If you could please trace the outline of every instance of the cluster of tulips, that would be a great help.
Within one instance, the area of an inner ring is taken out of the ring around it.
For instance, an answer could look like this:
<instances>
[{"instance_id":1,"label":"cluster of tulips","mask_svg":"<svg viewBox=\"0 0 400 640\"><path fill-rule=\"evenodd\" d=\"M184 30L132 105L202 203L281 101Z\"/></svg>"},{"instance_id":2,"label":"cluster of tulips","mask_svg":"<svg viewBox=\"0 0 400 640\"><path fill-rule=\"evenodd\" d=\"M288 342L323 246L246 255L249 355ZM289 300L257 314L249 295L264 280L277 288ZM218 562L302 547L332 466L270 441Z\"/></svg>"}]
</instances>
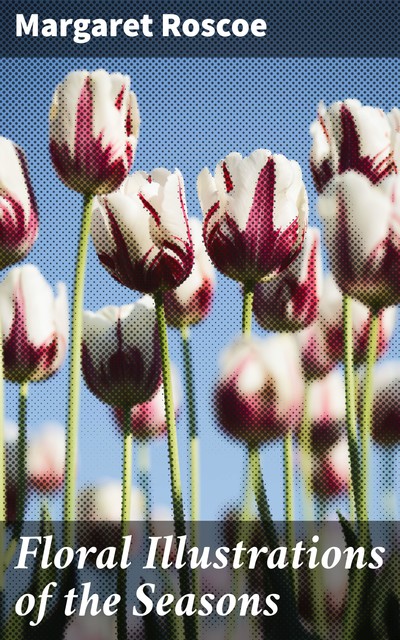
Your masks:
<instances>
[{"instance_id":1,"label":"cluster of tulips","mask_svg":"<svg viewBox=\"0 0 400 640\"><path fill-rule=\"evenodd\" d=\"M0 286L1 357L0 382L0 521L7 520L7 499L17 523L24 520L27 486L53 491L64 485L64 544L73 545L76 496L76 475L81 374L91 392L109 406L123 433L122 479L118 497L122 537L127 533L132 513L132 443L167 435L173 514L176 535L185 535L185 519L199 520L199 442L189 328L206 319L211 309L216 280L214 269L237 282L243 293L242 335L224 351L212 401L219 426L248 450L248 498L240 518L249 519L253 497L268 537L273 525L259 454L264 443L281 439L284 446L284 485L288 543L293 542L290 522L295 518L294 461L298 459L304 484L304 517L313 520L317 495L320 518L328 499L347 492L356 535L368 546L368 479L371 436L389 451L397 445L400 404L400 372L398 363L384 364L374 379L374 363L386 350L395 325L395 306L400 300L400 111L389 113L349 100L320 108L312 128L311 170L319 196L318 204L332 275L323 276L320 230L307 227L308 199L299 164L260 148L245 158L233 151L218 163L213 174L206 167L198 174L198 194L204 222L188 217L182 173L161 168L131 174L139 132L139 109L128 77L101 71L70 73L56 89L50 111L50 154L56 172L66 186L84 196L72 301L66 454L60 444L26 443L28 383L44 381L58 371L67 353L69 324L66 288L60 283L57 296L34 265L11 266L25 259L38 236L38 212L23 151L9 140L0 139L0 266L10 268ZM186 513L181 478L181 459L176 432L177 386L172 376L168 344L168 325L182 332L189 428L190 513ZM83 311L84 276L90 235L101 265L122 286L144 295L136 302L121 307L109 306L95 312ZM17 445L5 444L3 378L21 385ZM346 619L347 630L355 629L365 586L357 574L351 587L355 604ZM260 327L276 335L260 338L251 337L253 312ZM188 570L180 571L182 593L191 584ZM197 638L197 628L190 619L186 626L186 638ZM124 615L118 618L118 638L126 638ZM5 466L19 469L13 481Z\"/></svg>"}]
</instances>

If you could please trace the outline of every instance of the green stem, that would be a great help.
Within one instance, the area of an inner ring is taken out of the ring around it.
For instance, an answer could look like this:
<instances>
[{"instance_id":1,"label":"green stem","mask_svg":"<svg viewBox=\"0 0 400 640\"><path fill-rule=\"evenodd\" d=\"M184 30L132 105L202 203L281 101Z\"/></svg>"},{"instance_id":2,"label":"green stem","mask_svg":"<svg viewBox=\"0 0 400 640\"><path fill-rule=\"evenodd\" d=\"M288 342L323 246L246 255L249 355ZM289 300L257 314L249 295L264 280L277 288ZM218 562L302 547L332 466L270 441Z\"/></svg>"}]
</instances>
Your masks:
<instances>
[{"instance_id":1,"label":"green stem","mask_svg":"<svg viewBox=\"0 0 400 640\"><path fill-rule=\"evenodd\" d=\"M131 508L132 465L133 461L132 448L133 450L133 436L131 426L131 407L124 407L124 427L123 450L122 473L122 488L121 511L121 554L124 542L123 537L128 535L129 531ZM121 602L118 611L117 620L118 640L127 640L127 576L125 570L119 568L118 577L118 590L121 597Z\"/></svg>"},{"instance_id":2,"label":"green stem","mask_svg":"<svg viewBox=\"0 0 400 640\"><path fill-rule=\"evenodd\" d=\"M361 443L362 459L360 485L360 519L364 521L368 521L368 482L370 462L370 447L372 416L373 398L373 372L375 363L378 344L379 328L379 315L372 312L367 352L367 359L363 393L363 402L361 422Z\"/></svg>"},{"instance_id":3,"label":"green stem","mask_svg":"<svg viewBox=\"0 0 400 640\"><path fill-rule=\"evenodd\" d=\"M310 404L310 394L311 384L308 380L305 384L303 415L301 428L299 436L301 473L302 477L304 517L306 521L313 521L314 517L313 492L312 489L312 438L311 427Z\"/></svg>"},{"instance_id":4,"label":"green stem","mask_svg":"<svg viewBox=\"0 0 400 640\"><path fill-rule=\"evenodd\" d=\"M185 380L188 416L189 420L189 440L190 484L191 508L191 520L195 522L200 520L200 502L199 493L200 485L199 451L198 428L197 430L196 417L195 392L189 329L189 326L183 326L181 330L183 354L184 360Z\"/></svg>"},{"instance_id":5,"label":"green stem","mask_svg":"<svg viewBox=\"0 0 400 640\"><path fill-rule=\"evenodd\" d=\"M138 479L139 487L143 495L144 503L144 507L143 511L145 523L150 523L151 519L152 505L150 463L150 451L149 442L145 440L140 440L138 444Z\"/></svg>"},{"instance_id":6,"label":"green stem","mask_svg":"<svg viewBox=\"0 0 400 640\"><path fill-rule=\"evenodd\" d=\"M354 497L357 519L361 520L360 487L360 470L357 435L355 395L354 376L353 349L352 321L351 319L351 300L349 296L343 295L343 319L344 341L344 358L345 380L346 410L346 425L349 453L351 473L351 489L354 493Z\"/></svg>"},{"instance_id":7,"label":"green stem","mask_svg":"<svg viewBox=\"0 0 400 640\"><path fill-rule=\"evenodd\" d=\"M252 318L252 312L254 296L254 289L255 285L251 282L244 283L243 298L243 304L242 327L242 333L246 336L250 336L251 332Z\"/></svg>"},{"instance_id":8,"label":"green stem","mask_svg":"<svg viewBox=\"0 0 400 640\"><path fill-rule=\"evenodd\" d=\"M5 571L3 567L5 551L5 532L7 512L6 511L6 468L5 445L4 412L5 412L4 393L4 373L3 350L3 339L1 321L0 324L0 594L3 594L5 583Z\"/></svg>"},{"instance_id":9,"label":"green stem","mask_svg":"<svg viewBox=\"0 0 400 640\"><path fill-rule=\"evenodd\" d=\"M87 258L93 200L94 195L85 195L82 221L77 255L72 310L72 325L71 329L72 339L69 369L69 394L68 405L66 466L65 475L64 518L66 525L64 529L64 546L73 546L73 528L69 523L74 522L75 512L75 507L79 419L80 380L81 360L81 347L83 324L84 283Z\"/></svg>"},{"instance_id":10,"label":"green stem","mask_svg":"<svg viewBox=\"0 0 400 640\"><path fill-rule=\"evenodd\" d=\"M295 539L294 522L294 499L293 490L294 480L293 471L294 467L293 454L293 435L291 430L284 436L284 478L285 500L285 512L286 534L286 541L289 551L294 548L296 543ZM291 569L291 579L295 594L297 593L297 576L295 571Z\"/></svg>"},{"instance_id":11,"label":"green stem","mask_svg":"<svg viewBox=\"0 0 400 640\"><path fill-rule=\"evenodd\" d=\"M280 544L273 525L273 521L264 485L261 466L259 447L249 447L249 460L251 476L251 481L260 517L267 534L268 541L272 548L277 548Z\"/></svg>"},{"instance_id":12,"label":"green stem","mask_svg":"<svg viewBox=\"0 0 400 640\"><path fill-rule=\"evenodd\" d=\"M177 538L186 535L185 519L183 502L176 423L172 389L172 383L168 343L167 326L162 293L158 292L154 296L157 318L161 354L164 394L165 414L167 426L168 451L174 522L175 534ZM189 570L187 562L179 573L181 595L189 593L191 583ZM184 616L185 632L187 639L196 640L198 635L195 617Z\"/></svg>"},{"instance_id":13,"label":"green stem","mask_svg":"<svg viewBox=\"0 0 400 640\"><path fill-rule=\"evenodd\" d=\"M27 469L26 465L27 451L27 411L28 389L29 384L27 381L20 384L19 395L18 433L18 485L16 515L16 522L14 532L14 538L18 539L21 535L24 519L27 490Z\"/></svg>"}]
</instances>

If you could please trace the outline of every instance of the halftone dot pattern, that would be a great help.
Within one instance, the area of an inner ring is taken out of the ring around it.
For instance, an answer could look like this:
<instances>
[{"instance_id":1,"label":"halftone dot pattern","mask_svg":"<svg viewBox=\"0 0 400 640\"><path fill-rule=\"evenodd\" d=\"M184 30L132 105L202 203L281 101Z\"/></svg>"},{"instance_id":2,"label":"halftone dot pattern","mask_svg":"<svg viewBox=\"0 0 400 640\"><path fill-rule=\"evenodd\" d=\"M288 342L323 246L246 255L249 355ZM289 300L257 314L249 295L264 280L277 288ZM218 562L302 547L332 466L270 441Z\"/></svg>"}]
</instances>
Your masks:
<instances>
[{"instance_id":1,"label":"halftone dot pattern","mask_svg":"<svg viewBox=\"0 0 400 640\"><path fill-rule=\"evenodd\" d=\"M140 106L142 120L140 136L144 135L143 148L139 139L137 156L133 165L135 169L144 167L149 171L155 166L166 166L172 171L177 164L183 171L189 209L200 214L195 185L198 171L205 165L212 167L234 147L247 154L257 147L267 146L299 161L302 167L304 180L310 196L312 221L316 222L314 204L315 198L308 166L309 142L307 128L315 110L317 99L311 83L318 84L318 70L306 61L296 62L295 67L308 81L301 86L302 95L296 98L299 104L308 100L312 103L309 110L301 112L301 122L293 120L293 103L284 97L291 95L289 87L283 85L272 103L265 102L265 93L258 97L234 88L218 87L224 84L228 86L235 72L247 78L246 91L257 93L254 83L261 73L273 84L284 84L286 67L253 60L210 63L195 60L165 61L99 62L71 60L68 70L60 62L29 59L23 62L28 67L31 78L26 87L27 99L21 106L21 121L40 122L42 132L38 141L38 129L32 126L29 130L14 123L16 110L18 105L16 88L12 84L9 96L1 98L5 107L3 118L5 135L15 130L15 140L28 148L29 166L33 165L33 184L38 183L40 219L42 228L38 245L32 251L29 260L42 262L46 277L53 283L65 274L71 292L71 279L76 251L76 239L81 211L81 202L78 196L58 182L51 168L45 133L47 113L44 108L44 97L35 102L35 98L41 91L41 79L51 75L51 87L43 81L47 109L54 87L70 69L102 66L129 69L134 90L144 95L144 107ZM230 441L225 443L220 431L212 442L222 466L228 447L233 447L232 438L253 446L268 444L273 440L281 446L283 436L290 428L298 435L301 428L301 413L298 406L290 406L296 390L295 383L289 383L291 372L286 372L282 399L289 398L288 405L278 406L279 392L278 374L273 371L257 386L258 377L252 374L240 380L233 376L223 384L218 383L217 370L201 369L200 375L196 373L196 365L200 355L202 360L216 362L218 358L216 343L226 346L240 330L241 287L217 275L218 286L213 309L204 324L192 329L193 344L200 343L200 348L196 346L195 371L196 387L202 403L210 405L215 413L209 431L219 422ZM334 498L341 494L340 506L347 508L346 489L348 485L347 450L341 439L343 425L339 419L317 453L310 481L319 498L321 515L327 516L337 503ZM94 377L92 386L103 401L118 407L118 398L125 393L118 390L111 396L103 389L131 371L136 377L139 371L153 368L153 353L130 351L122 367L123 344L118 341L121 336L117 321L115 332L117 372L105 359L105 349L96 346L90 371ZM93 184L110 186L109 178L111 149L106 146L105 158L98 164L99 140L94 139L94 146L81 146L75 150L80 157L77 182L72 183L71 175L78 170L59 138L58 144L61 148L55 161L58 173L66 172L64 182L83 192L93 189ZM137 298L137 294L112 281L98 263L95 253L91 246L86 287L85 308L96 309L115 300L123 304ZM89 453L93 459L102 451L103 464L111 445L110 411L98 418L97 407L83 390L81 426L89 443L83 455ZM121 245L118 231L127 231L122 222L117 230L116 218L113 211L107 222L113 227L112 263L106 250L102 252L103 263L111 272L115 270L115 256L123 254L123 265L118 264L118 282L122 282L128 274L131 289L149 290L147 286L137 286L137 272L131 270L133 264L125 260L138 249L131 246L131 240L124 239ZM165 252L168 258L163 265L173 265L174 285L189 271L190 245L185 239L184 246L169 246ZM327 362L323 357L323 373L327 373L342 358L343 337L331 330L326 338ZM65 372L53 386L33 397L29 412L41 416L41 409L35 407L35 403L52 407L53 398L65 393ZM396 429L397 421L395 409L382 421L382 430L379 424L381 411L379 404L374 406L373 435L379 430L392 433ZM81 106L80 118L91 121L96 95L94 91L85 97ZM327 604L328 621L335 630L343 618L344 604L337 605L335 600L335 607L331 610ZM388 440L378 442L383 454L383 475L390 468L389 459L396 445L389 446ZM194 305L196 314L199 306L208 306L212 287L207 281ZM129 164L129 154L125 141L122 160L117 161L118 182ZM292 636L277 633L277 637L309 638L306 627L301 623L299 627L291 627ZM144 206L149 215L149 226L157 221L158 210L149 197ZM182 322L176 317L183 309L166 305L171 326L179 326ZM275 484L269 481L267 485L267 496L276 503L283 502ZM260 210L269 208L275 191L271 187L257 204ZM358 365L365 363L366 344L365 331L355 358ZM391 637L386 627L382 632L378 613L373 626L376 637ZM193 88L201 82L203 89L202 102L198 93L196 105L191 104ZM384 408L396 400L396 384L382 402ZM88 126L76 126L76 121L72 120L74 135L88 135ZM17 487L8 485L9 507L11 513ZM90 501L82 497L81 518L88 517ZM317 340L310 340L311 350L317 359L322 354ZM358 63L342 61L341 73L351 72ZM157 77L157 86L150 95L145 92L145 84ZM110 458L118 476L120 462L114 448ZM214 618L205 621L205 628L211 633L218 621ZM114 543L118 528L117 523L112 536L109 532L104 538L104 542ZM112 109L121 110L119 92L111 102ZM233 465L226 472L230 478L240 474L241 470ZM157 275L161 273L158 254L151 265ZM157 628L158 637L172 637L170 630ZM249 637L264 637L260 623ZM255 106L252 118L247 117L248 108L247 99ZM208 113L204 121L196 117L196 112L203 109ZM347 148L349 156L353 157L355 150L360 147L355 143ZM135 628L131 637L142 637L144 630ZM187 85L181 81L182 64L187 74ZM392 95L382 97L382 105L387 108ZM86 159L88 174L83 178L80 172ZM318 379L324 374L314 371L307 377ZM213 447L207 441L203 455L208 455ZM210 401L213 386L218 386L214 402ZM364 163L346 167L363 171ZM254 332L265 339L265 331L257 327ZM130 130L129 117L124 121L127 137ZM295 473L298 494L300 490L300 475ZM240 241L239 249L233 252L233 258L239 262ZM101 163L101 177L92 176ZM226 104L230 100L237 102L234 110ZM104 533L103 519L97 528L99 533ZM234 135L228 138L225 131L231 127ZM229 176L225 176L225 187L230 190ZM276 362L284 367L289 364L286 359L281 363L277 357ZM208 438L207 429L202 429L201 437ZM141 271L142 283L145 264L140 262ZM223 102L218 95L218 88L223 92ZM390 613L396 606L389 600ZM389 339L378 337L386 346ZM177 343L179 337L172 337L172 345ZM86 539L92 541L94 534L90 533ZM391 63L387 62L387 74L391 69ZM256 545L262 545L262 533ZM233 229L233 236L238 239L237 230ZM170 112L164 115L163 111L167 106ZM279 456L277 447L274 451L275 457ZM247 629L239 637L246 637ZM147 129L152 135L142 134ZM367 177L372 176L368 166ZM57 107L63 109L62 100ZM117 497L113 504L119 506ZM64 406L55 410L64 411ZM161 240L156 236L155 244ZM101 420L106 424L104 429Z\"/></svg>"}]
</instances>

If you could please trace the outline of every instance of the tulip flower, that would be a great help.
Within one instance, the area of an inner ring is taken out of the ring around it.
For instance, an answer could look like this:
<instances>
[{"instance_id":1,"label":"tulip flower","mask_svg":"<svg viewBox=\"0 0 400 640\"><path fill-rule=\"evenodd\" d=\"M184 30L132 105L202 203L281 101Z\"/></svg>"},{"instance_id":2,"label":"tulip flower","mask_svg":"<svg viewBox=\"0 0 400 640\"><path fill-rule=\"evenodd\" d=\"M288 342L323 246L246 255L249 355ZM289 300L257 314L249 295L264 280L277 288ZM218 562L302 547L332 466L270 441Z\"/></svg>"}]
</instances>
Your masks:
<instances>
[{"instance_id":1,"label":"tulip flower","mask_svg":"<svg viewBox=\"0 0 400 640\"><path fill-rule=\"evenodd\" d=\"M217 165L214 176L204 167L198 178L198 195L204 215L203 236L207 250L215 266L224 274L245 284L256 283L268 276L276 275L293 261L301 249L307 223L308 203L300 166L294 161L290 161L281 155L272 155L270 151L261 149L244 158L239 153L231 153Z\"/></svg>"},{"instance_id":2,"label":"tulip flower","mask_svg":"<svg viewBox=\"0 0 400 640\"><path fill-rule=\"evenodd\" d=\"M201 224L196 218L191 218L189 224L194 247L194 264L190 276L177 288L166 292L164 299L166 317L169 325L179 328L196 324L205 319L210 312L214 293L215 279L213 266L206 252L202 237L202 229Z\"/></svg>"},{"instance_id":3,"label":"tulip flower","mask_svg":"<svg viewBox=\"0 0 400 640\"><path fill-rule=\"evenodd\" d=\"M164 408L164 391L162 383L154 396L149 400L140 404L134 405L131 410L131 426L134 439L144 442L165 436L167 432L167 427ZM172 374L173 396L175 407L175 414L179 409L181 394L178 372L175 367L172 367ZM115 412L118 426L123 430L124 429L123 418L123 412L118 407Z\"/></svg>"},{"instance_id":4,"label":"tulip flower","mask_svg":"<svg viewBox=\"0 0 400 640\"><path fill-rule=\"evenodd\" d=\"M0 137L0 269L3 269L23 259L30 251L37 237L38 231L38 214L35 199L28 172L26 159L22 150L8 139Z\"/></svg>"},{"instance_id":5,"label":"tulip flower","mask_svg":"<svg viewBox=\"0 0 400 640\"><path fill-rule=\"evenodd\" d=\"M85 381L91 392L108 405L131 410L131 406L148 401L156 391L160 383L160 355L154 303L150 297L144 297L136 303L119 307L106 307L95 313L88 311L84 311L84 323L82 349L82 369Z\"/></svg>"},{"instance_id":6,"label":"tulip flower","mask_svg":"<svg viewBox=\"0 0 400 640\"><path fill-rule=\"evenodd\" d=\"M372 184L376 184L384 178L397 170L394 155L392 141L392 130L389 118L382 110L368 106L364 106L357 100L348 99L334 103L327 109L323 103L319 104L317 120L311 125L310 131L313 138L313 143L311 153L311 167L317 192L321 193L329 182L336 176L351 170L364 175Z\"/></svg>"},{"instance_id":7,"label":"tulip flower","mask_svg":"<svg viewBox=\"0 0 400 640\"><path fill-rule=\"evenodd\" d=\"M68 309L66 287L61 282L57 288L58 292L55 298L52 289L34 265L25 265L20 267L14 267L0 284L0 315L3 334L5 377L11 381L21 383L29 381L40 381L48 378L58 370L63 362L66 353L68 334Z\"/></svg>"},{"instance_id":8,"label":"tulip flower","mask_svg":"<svg viewBox=\"0 0 400 640\"><path fill-rule=\"evenodd\" d=\"M243 441L253 447L278 438L299 427L304 392L295 340L290 336L284 335L262 340L242 338L229 347L223 356L221 376L216 388L215 401L215 411L219 422L224 431L236 439Z\"/></svg>"},{"instance_id":9,"label":"tulip flower","mask_svg":"<svg viewBox=\"0 0 400 640\"><path fill-rule=\"evenodd\" d=\"M318 229L308 228L303 248L291 265L275 278L266 282L261 282L256 285L254 296L254 314L260 325L266 330L282 332L294 332L302 330L314 322L318 315L319 302L322 291L322 269L320 243L320 234Z\"/></svg>"},{"instance_id":10,"label":"tulip flower","mask_svg":"<svg viewBox=\"0 0 400 640\"><path fill-rule=\"evenodd\" d=\"M350 481L350 467L348 453L348 446L346 440L341 440L327 453L321 456L315 457L313 472L313 487L317 496L325 500L337 497L344 493L348 489Z\"/></svg>"},{"instance_id":11,"label":"tulip flower","mask_svg":"<svg viewBox=\"0 0 400 640\"><path fill-rule=\"evenodd\" d=\"M374 383L373 415L372 422L372 436L376 442L385 447L392 447L398 444L400 440L400 363L397 361L389 361L377 368Z\"/></svg>"},{"instance_id":12,"label":"tulip flower","mask_svg":"<svg viewBox=\"0 0 400 640\"><path fill-rule=\"evenodd\" d=\"M77 534L86 535L86 543L89 539L91 544L100 549L109 546L113 541L117 545L120 534L122 486L118 481L111 480L99 482L96 486L91 485L83 488L78 492L77 503L77 519L83 524ZM131 486L129 505L129 522L136 522L143 519L143 496L137 488ZM137 535L137 529L133 526L130 532L134 534L135 530ZM80 542L84 543L85 537ZM133 541L137 544L137 540Z\"/></svg>"},{"instance_id":13,"label":"tulip flower","mask_svg":"<svg viewBox=\"0 0 400 640\"><path fill-rule=\"evenodd\" d=\"M329 189L319 199L318 208L325 225L325 235L335 280L344 293L364 303L375 313L383 308L397 304L400 300L400 233L398 225L399 209L400 177L396 175L390 176L374 186L367 178L353 171L336 178Z\"/></svg>"},{"instance_id":14,"label":"tulip flower","mask_svg":"<svg viewBox=\"0 0 400 640\"><path fill-rule=\"evenodd\" d=\"M194 254L187 216L183 177L177 169L173 174L165 169L156 169L149 175L139 171L128 178L118 192L97 198L92 221L92 237L100 261L106 269L117 281L131 289L147 293L161 292L178 287L189 275L193 266Z\"/></svg>"},{"instance_id":15,"label":"tulip flower","mask_svg":"<svg viewBox=\"0 0 400 640\"><path fill-rule=\"evenodd\" d=\"M46 493L56 491L62 488L64 479L65 461L65 431L60 425L51 423L44 426L41 431L33 436L30 441L28 447L27 459L28 481L31 487L42 493Z\"/></svg>"},{"instance_id":16,"label":"tulip flower","mask_svg":"<svg viewBox=\"0 0 400 640\"><path fill-rule=\"evenodd\" d=\"M342 360L344 351L343 334L342 295L332 276L328 274L324 279L322 294L319 307L319 314L316 322L297 335L298 339L304 374L307 380L323 378ZM358 366L366 361L368 340L372 319L369 309L359 302L354 301L352 307L352 321L354 352L354 361ZM381 357L386 350L395 327L396 313L395 308L391 307L381 311L379 315L379 331L376 356Z\"/></svg>"},{"instance_id":17,"label":"tulip flower","mask_svg":"<svg viewBox=\"0 0 400 640\"><path fill-rule=\"evenodd\" d=\"M132 166L139 132L140 118L135 94L130 89L130 78L119 74L109 74L103 70L98 70L91 73L84 71L73 71L56 88L50 112L50 150L53 164L61 180L70 188L83 194L104 194L116 190L127 176Z\"/></svg>"},{"instance_id":18,"label":"tulip flower","mask_svg":"<svg viewBox=\"0 0 400 640\"><path fill-rule=\"evenodd\" d=\"M315 380L310 387L309 405L311 429L311 442L313 450L320 454L330 448L336 443L343 431L346 411L345 404L345 391L343 377L339 370L334 370L321 380Z\"/></svg>"}]
</instances>

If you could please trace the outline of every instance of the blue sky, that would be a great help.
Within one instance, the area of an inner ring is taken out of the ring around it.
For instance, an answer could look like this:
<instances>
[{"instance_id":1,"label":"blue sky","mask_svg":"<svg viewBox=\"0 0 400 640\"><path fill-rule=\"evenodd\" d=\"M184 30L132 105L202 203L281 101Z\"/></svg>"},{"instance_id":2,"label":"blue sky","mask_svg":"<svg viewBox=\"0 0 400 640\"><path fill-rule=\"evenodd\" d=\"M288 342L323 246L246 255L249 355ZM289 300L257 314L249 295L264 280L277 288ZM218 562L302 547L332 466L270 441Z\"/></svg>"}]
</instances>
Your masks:
<instances>
[{"instance_id":1,"label":"blue sky","mask_svg":"<svg viewBox=\"0 0 400 640\"><path fill-rule=\"evenodd\" d=\"M328 103L349 97L389 110L400 102L398 91L400 60L368 60L144 59L1 60L0 134L13 140L25 149L38 202L41 222L39 240L26 261L37 264L51 284L63 279L71 290L81 209L81 197L64 187L53 171L48 151L48 109L55 86L70 70L85 68L91 70L101 67L130 75L140 106L142 125L134 168L148 170L158 166L178 167L184 175L190 216L201 217L196 191L196 176L203 166L214 167L218 160L234 149L246 155L258 147L265 147L297 160L302 168L310 200L310 223L316 225L315 204L316 198L308 165L310 140L309 127L321 99ZM215 425L210 399L213 383L217 378L219 353L240 331L241 302L237 283L218 275L217 293L212 316L192 331L199 421L202 444L202 518L212 519L220 514L226 505L238 499L241 492L244 456L241 448L222 436ZM79 485L99 478L119 478L121 441L115 432L108 410L82 386ZM64 424L66 412L67 366L49 382L31 385L29 408L29 430L34 431L42 422L55 420ZM85 307L94 310L108 304L124 304L133 301L138 295L113 281L100 265L91 245L86 280ZM281 446L276 444L263 452L264 473L274 515L278 518L283 516L282 496ZM153 483L156 504L169 504L166 441L152 445ZM186 417L183 409L179 419L181 458L184 472L186 456ZM7 384L7 417L15 420L17 388ZM179 336L171 330L171 351L173 360L181 367ZM392 341L389 357L396 356L398 337L398 331ZM374 494L374 515L379 516L378 495ZM256 334L265 334L254 323ZM56 503L53 508L56 516L59 510Z\"/></svg>"}]
</instances>

